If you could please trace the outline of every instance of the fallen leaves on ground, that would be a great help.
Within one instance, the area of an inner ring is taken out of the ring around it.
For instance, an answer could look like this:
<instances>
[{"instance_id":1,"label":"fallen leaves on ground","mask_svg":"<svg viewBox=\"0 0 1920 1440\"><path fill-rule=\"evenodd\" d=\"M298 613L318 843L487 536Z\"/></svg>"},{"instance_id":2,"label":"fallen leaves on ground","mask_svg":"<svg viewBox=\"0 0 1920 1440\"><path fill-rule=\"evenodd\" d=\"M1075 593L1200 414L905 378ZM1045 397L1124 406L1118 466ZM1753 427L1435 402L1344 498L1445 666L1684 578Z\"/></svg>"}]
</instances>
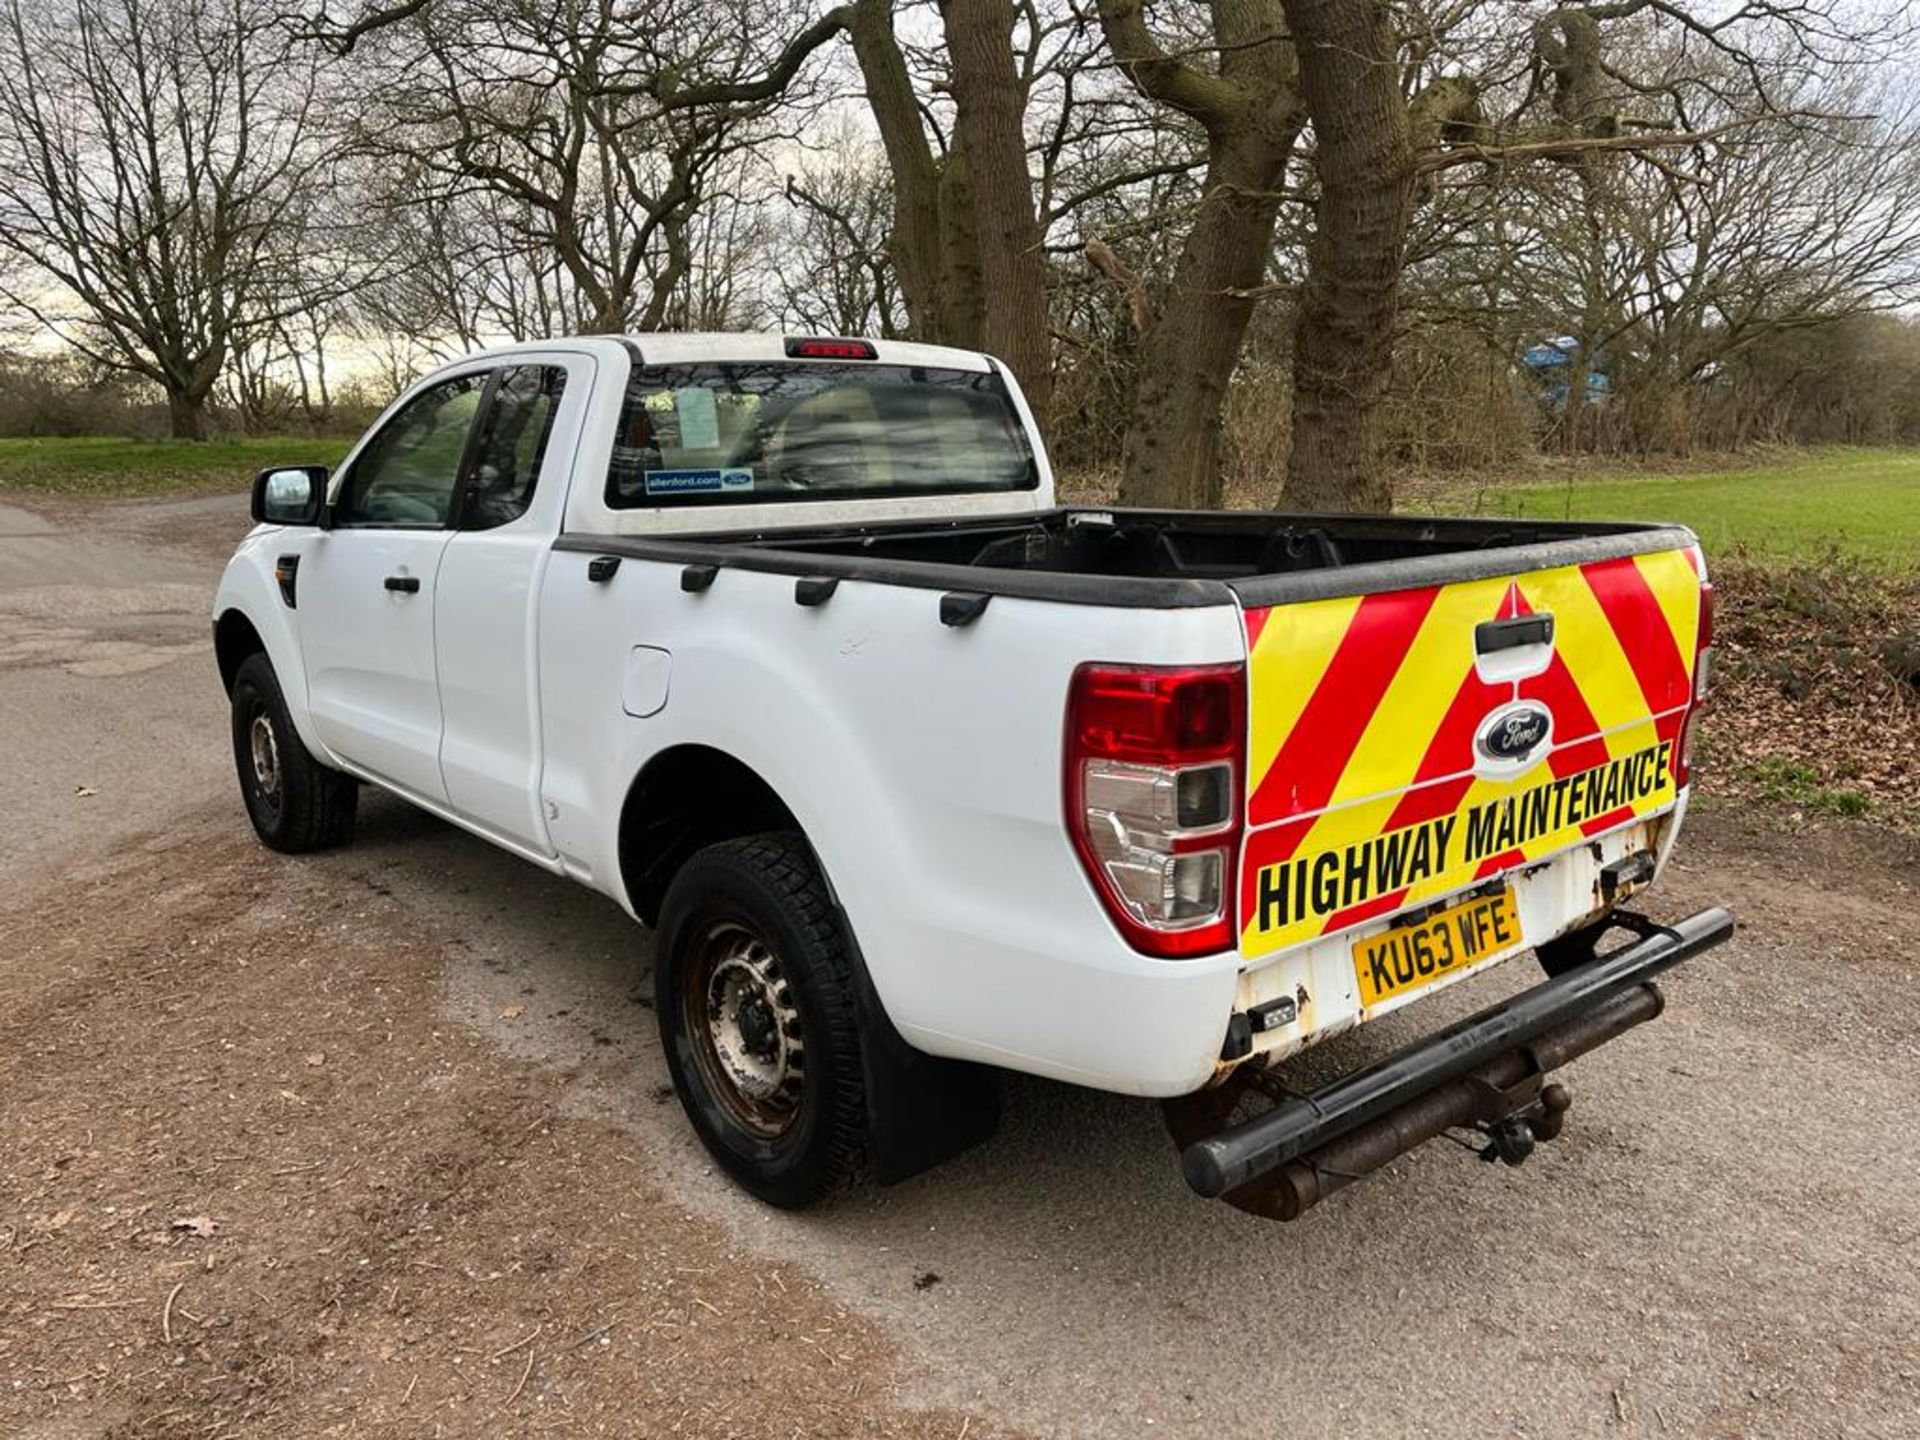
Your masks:
<instances>
[{"instance_id":1,"label":"fallen leaves on ground","mask_svg":"<svg viewBox=\"0 0 1920 1440\"><path fill-rule=\"evenodd\" d=\"M1759 800L1827 813L1868 814L1905 830L1920 828L1920 689L1886 658L1920 632L1920 579L1897 579L1843 563L1782 569L1726 562L1715 567L1716 625L1710 703L1701 720L1704 789L1707 795Z\"/></svg>"}]
</instances>

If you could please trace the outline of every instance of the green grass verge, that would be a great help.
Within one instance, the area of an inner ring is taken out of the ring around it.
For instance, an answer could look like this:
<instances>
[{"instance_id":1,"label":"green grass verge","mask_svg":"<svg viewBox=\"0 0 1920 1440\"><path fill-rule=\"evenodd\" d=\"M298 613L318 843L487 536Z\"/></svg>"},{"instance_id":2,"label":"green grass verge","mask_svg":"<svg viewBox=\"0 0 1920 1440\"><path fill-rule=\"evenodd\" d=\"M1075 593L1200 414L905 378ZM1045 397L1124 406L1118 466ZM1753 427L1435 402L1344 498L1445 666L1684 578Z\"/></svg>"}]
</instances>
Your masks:
<instances>
[{"instance_id":1,"label":"green grass verge","mask_svg":"<svg viewBox=\"0 0 1920 1440\"><path fill-rule=\"evenodd\" d=\"M1870 797L1855 789L1824 785L1818 770L1812 765L1775 755L1741 768L1760 799L1793 805L1812 812L1851 817L1865 816L1873 807Z\"/></svg>"},{"instance_id":2,"label":"green grass verge","mask_svg":"<svg viewBox=\"0 0 1920 1440\"><path fill-rule=\"evenodd\" d=\"M1744 554L1766 561L1820 562L1839 555L1893 572L1920 572L1920 450L1838 449L1802 453L1748 469L1722 472L1576 476L1567 481L1452 488L1414 508L1534 518L1669 520L1692 527L1711 557Z\"/></svg>"},{"instance_id":3,"label":"green grass verge","mask_svg":"<svg viewBox=\"0 0 1920 1440\"><path fill-rule=\"evenodd\" d=\"M0 491L83 498L155 496L188 493L241 492L248 488L256 471L276 463L338 463L347 448L346 441L299 436L213 440L205 443L101 437L0 439Z\"/></svg>"}]
</instances>

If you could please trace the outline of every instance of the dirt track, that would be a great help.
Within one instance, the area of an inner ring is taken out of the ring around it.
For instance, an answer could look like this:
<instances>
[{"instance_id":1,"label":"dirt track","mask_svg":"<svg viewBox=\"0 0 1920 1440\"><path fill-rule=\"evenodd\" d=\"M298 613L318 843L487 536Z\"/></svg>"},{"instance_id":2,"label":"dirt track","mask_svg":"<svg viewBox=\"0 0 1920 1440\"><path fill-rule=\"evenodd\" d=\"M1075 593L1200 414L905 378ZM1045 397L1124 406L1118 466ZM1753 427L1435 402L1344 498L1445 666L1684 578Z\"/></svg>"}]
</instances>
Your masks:
<instances>
[{"instance_id":1,"label":"dirt track","mask_svg":"<svg viewBox=\"0 0 1920 1440\"><path fill-rule=\"evenodd\" d=\"M1515 1173L1436 1144L1294 1227L1267 1226L1187 1196L1150 1106L1015 1080L1002 1136L946 1170L797 1218L754 1208L710 1173L669 1099L646 1005L647 942L609 905L376 796L352 850L292 863L254 847L232 795L203 607L232 507L137 507L36 518L1 510L0 561L0 958L0 1434L41 1436L566 1433L727 1435L1572 1434L1920 1435L1920 1144L1907 1121L1920 1104L1920 854L1870 828L1796 832L1706 808L1660 894L1669 908L1730 903L1746 927L1737 943L1675 976L1667 1016L1573 1067L1569 1133ZM1514 965L1325 1056L1345 1064L1533 978Z\"/></svg>"}]
</instances>

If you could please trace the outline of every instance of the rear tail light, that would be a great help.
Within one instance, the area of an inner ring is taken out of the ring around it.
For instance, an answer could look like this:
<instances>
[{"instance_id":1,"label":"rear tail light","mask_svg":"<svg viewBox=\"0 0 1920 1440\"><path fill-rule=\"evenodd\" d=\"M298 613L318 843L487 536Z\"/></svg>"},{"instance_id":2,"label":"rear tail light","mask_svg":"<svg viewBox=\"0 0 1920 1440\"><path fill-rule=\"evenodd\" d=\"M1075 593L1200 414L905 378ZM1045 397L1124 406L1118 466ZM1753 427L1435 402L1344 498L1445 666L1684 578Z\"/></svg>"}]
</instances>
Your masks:
<instances>
[{"instance_id":1,"label":"rear tail light","mask_svg":"<svg viewBox=\"0 0 1920 1440\"><path fill-rule=\"evenodd\" d=\"M1699 614L1694 662L1692 695L1683 719L1674 755L1673 768L1676 785L1683 787L1690 783L1691 775L1690 747L1695 723L1709 688L1714 622L1714 588L1711 582L1702 580L1700 587Z\"/></svg>"},{"instance_id":2,"label":"rear tail light","mask_svg":"<svg viewBox=\"0 0 1920 1440\"><path fill-rule=\"evenodd\" d=\"M1703 581L1700 587L1700 604L1694 675L1694 698L1696 703L1705 699L1709 689L1710 660L1713 643L1714 621L1714 588L1711 582Z\"/></svg>"},{"instance_id":3,"label":"rear tail light","mask_svg":"<svg viewBox=\"0 0 1920 1440\"><path fill-rule=\"evenodd\" d=\"M1068 825L1080 858L1111 918L1131 945L1147 954L1169 957L1199 955L1227 948L1234 942L1232 899L1240 830L1245 718L1245 669L1239 664L1201 667L1082 666L1073 677L1067 712L1066 797Z\"/></svg>"}]
</instances>

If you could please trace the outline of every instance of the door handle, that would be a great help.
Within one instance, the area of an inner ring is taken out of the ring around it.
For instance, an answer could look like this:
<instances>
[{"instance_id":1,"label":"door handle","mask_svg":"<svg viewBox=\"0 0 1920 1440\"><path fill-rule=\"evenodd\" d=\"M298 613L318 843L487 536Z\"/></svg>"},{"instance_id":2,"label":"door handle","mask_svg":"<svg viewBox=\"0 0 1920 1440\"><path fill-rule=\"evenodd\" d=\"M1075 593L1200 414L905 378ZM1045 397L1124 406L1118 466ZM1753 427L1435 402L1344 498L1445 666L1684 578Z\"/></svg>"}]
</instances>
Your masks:
<instances>
[{"instance_id":1,"label":"door handle","mask_svg":"<svg viewBox=\"0 0 1920 1440\"><path fill-rule=\"evenodd\" d=\"M388 575L383 582L388 591L412 594L419 592L421 585L419 577L400 575Z\"/></svg>"}]
</instances>

